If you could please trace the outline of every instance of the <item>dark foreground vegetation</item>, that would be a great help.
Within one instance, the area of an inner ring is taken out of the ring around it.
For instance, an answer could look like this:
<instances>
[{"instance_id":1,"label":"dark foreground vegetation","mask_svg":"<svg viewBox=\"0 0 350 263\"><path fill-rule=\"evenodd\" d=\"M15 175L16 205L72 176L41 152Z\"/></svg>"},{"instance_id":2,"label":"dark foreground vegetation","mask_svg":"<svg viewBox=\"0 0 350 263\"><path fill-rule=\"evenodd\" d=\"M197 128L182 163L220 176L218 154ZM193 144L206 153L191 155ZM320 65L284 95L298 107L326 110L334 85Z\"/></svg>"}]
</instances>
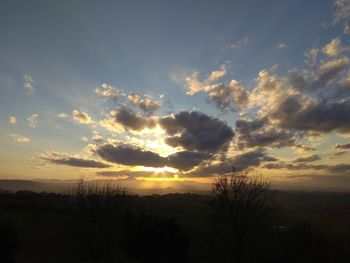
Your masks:
<instances>
[{"instance_id":1,"label":"dark foreground vegetation","mask_svg":"<svg viewBox=\"0 0 350 263\"><path fill-rule=\"evenodd\" d=\"M219 178L213 186L213 194L209 196L189 194L176 194L143 196L129 196L123 189L113 187L107 183L100 184L80 181L70 194L38 193L23 191L14 192L0 191L0 262L46 263L55 262L144 262L148 263L173 262L335 262L350 262L350 194L332 193L276 192L270 191L268 182L259 177L247 177L243 174L234 173L230 176Z\"/></svg>"}]
</instances>

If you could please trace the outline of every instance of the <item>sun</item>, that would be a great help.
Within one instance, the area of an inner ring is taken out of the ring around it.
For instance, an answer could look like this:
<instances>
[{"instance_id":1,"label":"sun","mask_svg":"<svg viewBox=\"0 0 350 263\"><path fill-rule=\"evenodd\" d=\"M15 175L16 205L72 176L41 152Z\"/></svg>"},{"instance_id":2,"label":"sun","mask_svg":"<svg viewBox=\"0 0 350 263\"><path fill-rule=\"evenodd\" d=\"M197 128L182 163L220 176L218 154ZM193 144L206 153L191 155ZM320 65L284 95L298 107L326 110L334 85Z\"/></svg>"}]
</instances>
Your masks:
<instances>
[{"instance_id":1,"label":"sun","mask_svg":"<svg viewBox=\"0 0 350 263\"><path fill-rule=\"evenodd\" d=\"M178 169L166 166L162 167L144 167L144 171L151 171L158 174L165 173L170 173L174 174L178 172Z\"/></svg>"}]
</instances>

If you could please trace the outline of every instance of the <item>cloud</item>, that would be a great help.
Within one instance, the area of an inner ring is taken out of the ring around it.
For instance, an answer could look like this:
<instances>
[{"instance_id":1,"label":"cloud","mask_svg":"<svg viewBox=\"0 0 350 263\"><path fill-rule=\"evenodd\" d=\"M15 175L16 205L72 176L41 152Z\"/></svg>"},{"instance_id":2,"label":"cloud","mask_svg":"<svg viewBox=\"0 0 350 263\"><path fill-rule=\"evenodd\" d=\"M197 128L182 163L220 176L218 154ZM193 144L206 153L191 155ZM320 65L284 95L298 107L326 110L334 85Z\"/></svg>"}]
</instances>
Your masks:
<instances>
[{"instance_id":1,"label":"cloud","mask_svg":"<svg viewBox=\"0 0 350 263\"><path fill-rule=\"evenodd\" d=\"M66 154L59 153L53 152L49 152L47 153L39 155L41 159L54 164L71 166L75 167L94 168L107 168L112 166L105 163L94 160L86 159L70 156Z\"/></svg>"},{"instance_id":2,"label":"cloud","mask_svg":"<svg viewBox=\"0 0 350 263\"><path fill-rule=\"evenodd\" d=\"M326 171L330 173L338 173L349 172L350 170L350 164L343 164L329 165L321 164L317 165L307 164L304 162L296 164L287 163L283 162L279 162L277 163L271 163L265 164L261 167L263 168L270 169L277 169L298 170L322 170Z\"/></svg>"},{"instance_id":3,"label":"cloud","mask_svg":"<svg viewBox=\"0 0 350 263\"><path fill-rule=\"evenodd\" d=\"M350 143L346 144L342 144L344 145L337 144L333 147L336 149L350 149Z\"/></svg>"},{"instance_id":4,"label":"cloud","mask_svg":"<svg viewBox=\"0 0 350 263\"><path fill-rule=\"evenodd\" d=\"M10 134L9 136L14 140L18 142L23 143L30 142L30 139L27 137L21 135L15 134Z\"/></svg>"},{"instance_id":5,"label":"cloud","mask_svg":"<svg viewBox=\"0 0 350 263\"><path fill-rule=\"evenodd\" d=\"M349 151L339 151L337 152L336 152L333 154L334 155L330 157L330 159L334 159L336 155L337 156L340 156L345 154Z\"/></svg>"},{"instance_id":6,"label":"cloud","mask_svg":"<svg viewBox=\"0 0 350 263\"><path fill-rule=\"evenodd\" d=\"M39 115L37 114L32 114L31 116L27 118L27 120L29 127L34 128L36 128L37 124L38 124L38 120L37 119Z\"/></svg>"},{"instance_id":7,"label":"cloud","mask_svg":"<svg viewBox=\"0 0 350 263\"><path fill-rule=\"evenodd\" d=\"M108 144L97 146L93 151L103 159L107 161L123 165L132 166L160 167L166 166L175 168L181 170L187 170L191 169L210 157L210 155L205 153L201 153L185 151L178 152L167 157L163 157L156 153L146 150L142 149L138 147L126 144L120 144L116 145Z\"/></svg>"},{"instance_id":8,"label":"cloud","mask_svg":"<svg viewBox=\"0 0 350 263\"><path fill-rule=\"evenodd\" d=\"M35 88L35 84L31 75L24 75L24 82L23 87L27 90L29 95L34 92Z\"/></svg>"},{"instance_id":9,"label":"cloud","mask_svg":"<svg viewBox=\"0 0 350 263\"><path fill-rule=\"evenodd\" d=\"M331 57L337 56L342 50L341 45L341 40L339 38L335 38L322 49L323 53Z\"/></svg>"},{"instance_id":10,"label":"cloud","mask_svg":"<svg viewBox=\"0 0 350 263\"><path fill-rule=\"evenodd\" d=\"M296 145L295 133L281 129L276 127L270 126L265 126L267 123L267 119L260 119L250 120L238 119L236 122L237 142L237 146L241 149L245 148L258 147L267 147L265 146L274 147L279 147L277 148Z\"/></svg>"},{"instance_id":11,"label":"cloud","mask_svg":"<svg viewBox=\"0 0 350 263\"><path fill-rule=\"evenodd\" d=\"M206 153L202 153L186 151L182 151L171 155L167 157L167 166L173 167L180 170L189 170L198 165L204 161L210 158L211 155Z\"/></svg>"},{"instance_id":12,"label":"cloud","mask_svg":"<svg viewBox=\"0 0 350 263\"><path fill-rule=\"evenodd\" d=\"M187 150L206 151L214 152L226 149L229 143L234 136L232 128L222 121L216 118L214 118L202 113L194 111L194 112L183 111L175 115L164 117L159 119L160 126L166 131L167 135L165 142L173 147L182 147Z\"/></svg>"},{"instance_id":13,"label":"cloud","mask_svg":"<svg viewBox=\"0 0 350 263\"><path fill-rule=\"evenodd\" d=\"M143 98L138 94L134 92L132 92L127 95L127 97L128 99L131 104L138 107L145 113L149 115L153 113L160 108L162 104L161 103L160 101L152 100L151 96L145 95Z\"/></svg>"},{"instance_id":14,"label":"cloud","mask_svg":"<svg viewBox=\"0 0 350 263\"><path fill-rule=\"evenodd\" d=\"M125 98L127 102L131 103L130 104L139 108L145 113L150 115L160 108L163 102L152 99L151 96L147 95L141 96L140 94L133 92L131 92L128 94L122 90L105 83L103 83L103 84L95 89L95 92L98 96L108 98L115 100L118 98Z\"/></svg>"},{"instance_id":15,"label":"cloud","mask_svg":"<svg viewBox=\"0 0 350 263\"><path fill-rule=\"evenodd\" d=\"M167 171L163 171L159 173L152 171L144 171L136 170L138 171L130 170L120 170L118 171L98 171L95 173L99 176L113 177L113 179L119 179L121 180L132 179L136 177L161 177L173 177L174 175L175 174Z\"/></svg>"},{"instance_id":16,"label":"cloud","mask_svg":"<svg viewBox=\"0 0 350 263\"><path fill-rule=\"evenodd\" d=\"M222 64L220 68L221 69L215 70L212 72L211 73L208 79L208 81L211 81L209 82L215 81L221 78L227 74L227 66L226 64Z\"/></svg>"},{"instance_id":17,"label":"cloud","mask_svg":"<svg viewBox=\"0 0 350 263\"><path fill-rule=\"evenodd\" d=\"M103 142L104 141L103 137L98 134L94 134L96 135L93 135L92 140L96 142Z\"/></svg>"},{"instance_id":18,"label":"cloud","mask_svg":"<svg viewBox=\"0 0 350 263\"><path fill-rule=\"evenodd\" d=\"M343 89L347 89L350 90L350 72L349 72L346 77L339 82L339 86Z\"/></svg>"},{"instance_id":19,"label":"cloud","mask_svg":"<svg viewBox=\"0 0 350 263\"><path fill-rule=\"evenodd\" d=\"M325 85L329 83L336 78L339 74L340 73L347 68L349 61L348 57L343 57L338 59L322 63L321 65L316 73L316 75L315 79L311 84L312 87L317 88L323 87Z\"/></svg>"},{"instance_id":20,"label":"cloud","mask_svg":"<svg viewBox=\"0 0 350 263\"><path fill-rule=\"evenodd\" d=\"M329 165L326 169L328 171L332 173L338 173L349 172L350 170L350 164L338 164L336 165L332 165L334 166Z\"/></svg>"},{"instance_id":21,"label":"cloud","mask_svg":"<svg viewBox=\"0 0 350 263\"><path fill-rule=\"evenodd\" d=\"M128 145L119 145L106 144L98 146L95 150L95 153L99 155L103 159L107 161L124 165L134 166L136 165L140 166L155 167L162 167L166 165L164 158L155 153L146 150L142 150L141 148Z\"/></svg>"},{"instance_id":22,"label":"cloud","mask_svg":"<svg viewBox=\"0 0 350 263\"><path fill-rule=\"evenodd\" d=\"M248 44L249 38L247 37L244 38L236 42L229 45L229 48L238 49L240 49L244 47Z\"/></svg>"},{"instance_id":23,"label":"cloud","mask_svg":"<svg viewBox=\"0 0 350 263\"><path fill-rule=\"evenodd\" d=\"M319 50L318 48L312 48L306 52L305 55L306 58L305 63L310 64L312 65L316 63L317 58Z\"/></svg>"},{"instance_id":24,"label":"cloud","mask_svg":"<svg viewBox=\"0 0 350 263\"><path fill-rule=\"evenodd\" d=\"M272 162L277 161L277 159L267 154L261 149L257 149L252 151L241 154L234 156L233 161L233 167L238 170L242 170L248 168L248 167L257 166L265 162Z\"/></svg>"},{"instance_id":25,"label":"cloud","mask_svg":"<svg viewBox=\"0 0 350 263\"><path fill-rule=\"evenodd\" d=\"M17 122L17 120L15 116L10 116L8 120L9 123L13 125L15 125Z\"/></svg>"},{"instance_id":26,"label":"cloud","mask_svg":"<svg viewBox=\"0 0 350 263\"><path fill-rule=\"evenodd\" d=\"M302 157L297 158L292 162L295 163L300 163L313 162L321 159L322 158L318 155L310 155L312 156Z\"/></svg>"},{"instance_id":27,"label":"cloud","mask_svg":"<svg viewBox=\"0 0 350 263\"><path fill-rule=\"evenodd\" d=\"M145 129L150 129L155 128L157 122L155 118L151 117L144 117L135 112L130 109L125 107L122 107L117 110L110 112L110 118L102 120L100 124L107 129L117 132L128 131L141 131Z\"/></svg>"},{"instance_id":28,"label":"cloud","mask_svg":"<svg viewBox=\"0 0 350 263\"><path fill-rule=\"evenodd\" d=\"M276 47L280 49L285 47L287 46L283 43L279 43L275 46L278 46Z\"/></svg>"},{"instance_id":29,"label":"cloud","mask_svg":"<svg viewBox=\"0 0 350 263\"><path fill-rule=\"evenodd\" d=\"M316 102L312 102L307 105L302 105L298 99L294 97L287 97L286 99L282 100L275 112L274 112L269 116L275 121L278 126L289 129L302 130L306 131L310 130L322 132L326 132L337 131L347 133L345 132L350 132L350 101L344 101L328 103Z\"/></svg>"},{"instance_id":30,"label":"cloud","mask_svg":"<svg viewBox=\"0 0 350 263\"><path fill-rule=\"evenodd\" d=\"M217 80L223 76L227 73L227 64L222 64L220 70L215 70L210 74L208 78L202 81L198 80L199 72L194 70L190 75L185 78L185 85L187 90L186 94L192 96L200 92L205 92L208 96L208 102L214 102L219 109L224 112L231 110L235 110L235 107L241 108L246 106L248 101L249 93L245 88L243 84L235 80L231 80L231 82L227 84L221 83L213 83Z\"/></svg>"},{"instance_id":31,"label":"cloud","mask_svg":"<svg viewBox=\"0 0 350 263\"><path fill-rule=\"evenodd\" d=\"M236 107L241 108L245 108L248 102L249 93L242 84L235 80L232 80L228 85L220 83L220 84L210 86L212 87L207 92L208 96L208 100L214 102L219 109L224 112L230 110L235 111Z\"/></svg>"},{"instance_id":32,"label":"cloud","mask_svg":"<svg viewBox=\"0 0 350 263\"><path fill-rule=\"evenodd\" d=\"M81 141L86 142L88 142L89 139L87 137L83 136L81 137Z\"/></svg>"},{"instance_id":33,"label":"cloud","mask_svg":"<svg viewBox=\"0 0 350 263\"><path fill-rule=\"evenodd\" d=\"M264 150L260 148L247 152L235 156L230 159L226 159L219 162L214 163L210 162L206 162L201 165L194 171L192 171L186 175L190 176L201 177L208 177L215 176L220 174L252 168L257 167L261 164L265 163L274 162L278 160L273 157L266 154Z\"/></svg>"},{"instance_id":34,"label":"cloud","mask_svg":"<svg viewBox=\"0 0 350 263\"><path fill-rule=\"evenodd\" d=\"M350 32L349 24L350 16L350 1L348 0L335 0L335 4L336 10L334 15L333 24L340 23L338 22L343 21L344 23L344 34L349 34Z\"/></svg>"},{"instance_id":35,"label":"cloud","mask_svg":"<svg viewBox=\"0 0 350 263\"><path fill-rule=\"evenodd\" d=\"M124 95L123 91L117 88L105 83L103 83L103 84L95 89L95 93L99 96L109 98L114 100Z\"/></svg>"},{"instance_id":36,"label":"cloud","mask_svg":"<svg viewBox=\"0 0 350 263\"><path fill-rule=\"evenodd\" d=\"M58 118L60 118L64 119L69 117L67 113L63 112L59 112L61 113L58 113L57 117L58 115Z\"/></svg>"},{"instance_id":37,"label":"cloud","mask_svg":"<svg viewBox=\"0 0 350 263\"><path fill-rule=\"evenodd\" d=\"M78 110L74 109L72 113L72 117L74 121L82 124L88 124L92 123L92 120L90 116L85 112Z\"/></svg>"}]
</instances>

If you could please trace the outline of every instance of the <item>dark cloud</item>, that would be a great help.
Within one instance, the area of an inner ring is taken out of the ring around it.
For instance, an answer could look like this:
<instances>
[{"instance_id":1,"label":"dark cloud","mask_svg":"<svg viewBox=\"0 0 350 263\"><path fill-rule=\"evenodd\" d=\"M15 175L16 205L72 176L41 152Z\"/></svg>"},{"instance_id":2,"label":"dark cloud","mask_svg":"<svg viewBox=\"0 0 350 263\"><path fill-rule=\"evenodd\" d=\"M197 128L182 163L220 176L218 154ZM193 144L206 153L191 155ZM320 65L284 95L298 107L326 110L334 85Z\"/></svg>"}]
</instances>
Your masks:
<instances>
[{"instance_id":1,"label":"dark cloud","mask_svg":"<svg viewBox=\"0 0 350 263\"><path fill-rule=\"evenodd\" d=\"M340 156L345 154L349 151L339 151L341 152L337 152L332 155L336 156Z\"/></svg>"},{"instance_id":2,"label":"dark cloud","mask_svg":"<svg viewBox=\"0 0 350 263\"><path fill-rule=\"evenodd\" d=\"M150 117L145 117L141 116L135 112L128 108L122 107L115 111L111 112L112 121L115 123L119 124L125 128L123 129L129 130L140 131L146 128L154 128L156 124L156 120Z\"/></svg>"},{"instance_id":3,"label":"dark cloud","mask_svg":"<svg viewBox=\"0 0 350 263\"><path fill-rule=\"evenodd\" d=\"M263 168L270 169L278 169L299 170L305 170L309 169L314 170L324 170L330 173L336 173L349 172L350 170L350 164L346 164L326 165L313 165L304 163L294 164L287 163L281 162L277 162L279 163L271 163L265 164L261 167Z\"/></svg>"},{"instance_id":4,"label":"dark cloud","mask_svg":"<svg viewBox=\"0 0 350 263\"><path fill-rule=\"evenodd\" d=\"M349 172L350 170L350 164L338 164L336 165L332 165L334 166L329 165L326 169L328 171L332 173L336 173Z\"/></svg>"},{"instance_id":5,"label":"dark cloud","mask_svg":"<svg viewBox=\"0 0 350 263\"><path fill-rule=\"evenodd\" d=\"M66 165L76 167L96 168L107 168L112 166L101 162L93 160L84 159L72 157L62 158L57 158L43 157L41 158L51 163L62 165Z\"/></svg>"},{"instance_id":6,"label":"dark cloud","mask_svg":"<svg viewBox=\"0 0 350 263\"><path fill-rule=\"evenodd\" d=\"M350 143L346 144L342 144L344 145L337 144L333 147L336 149L350 149Z\"/></svg>"},{"instance_id":7,"label":"dark cloud","mask_svg":"<svg viewBox=\"0 0 350 263\"><path fill-rule=\"evenodd\" d=\"M238 170L246 169L246 168L254 166L257 166L264 162L272 162L277 161L277 159L271 156L270 156L263 151L264 150L256 150L241 154L234 157L233 162L233 167L234 167Z\"/></svg>"},{"instance_id":8,"label":"dark cloud","mask_svg":"<svg viewBox=\"0 0 350 263\"><path fill-rule=\"evenodd\" d=\"M274 147L281 147L292 146L296 145L295 133L293 132L269 126L266 118L259 118L251 120L237 119L236 123L237 145L240 149L256 147L267 147L265 146Z\"/></svg>"},{"instance_id":9,"label":"dark cloud","mask_svg":"<svg viewBox=\"0 0 350 263\"><path fill-rule=\"evenodd\" d=\"M321 170L325 170L329 167L326 165L312 165L304 163L293 164L289 163L282 162L279 162L275 163L271 163L265 164L261 167L263 168L270 169L279 169L298 170L312 169Z\"/></svg>"},{"instance_id":10,"label":"dark cloud","mask_svg":"<svg viewBox=\"0 0 350 263\"><path fill-rule=\"evenodd\" d=\"M117 146L109 144L105 144L97 147L94 151L103 159L107 161L124 165L134 166L136 165L152 167L162 167L166 165L165 159L157 154L150 151L143 150L137 147L133 147L129 145L117 145Z\"/></svg>"},{"instance_id":11,"label":"dark cloud","mask_svg":"<svg viewBox=\"0 0 350 263\"><path fill-rule=\"evenodd\" d=\"M310 155L312 156L304 157L300 157L296 159L292 162L297 163L313 162L321 159L322 158L318 155Z\"/></svg>"},{"instance_id":12,"label":"dark cloud","mask_svg":"<svg viewBox=\"0 0 350 263\"><path fill-rule=\"evenodd\" d=\"M326 62L322 64L315 74L315 80L311 83L311 87L314 88L318 88L322 87L330 82L336 78L342 71L346 69L348 65L349 59L345 57L334 60Z\"/></svg>"},{"instance_id":13,"label":"dark cloud","mask_svg":"<svg viewBox=\"0 0 350 263\"><path fill-rule=\"evenodd\" d=\"M215 152L220 150L224 150L234 136L232 128L222 121L199 112L189 112L185 111L173 116L164 117L159 120L160 124L166 131L168 135L166 139L166 143L174 147L180 146L188 150L207 151Z\"/></svg>"},{"instance_id":14,"label":"dark cloud","mask_svg":"<svg viewBox=\"0 0 350 263\"><path fill-rule=\"evenodd\" d=\"M241 154L235 156L231 159L225 159L219 163L213 164L209 162L206 162L201 165L194 171L188 174L189 176L206 177L214 176L220 174L227 173L235 171L238 171L250 168L257 167L261 164L267 162L273 162L278 161L275 157L270 156L261 149L256 150L252 151Z\"/></svg>"},{"instance_id":15,"label":"dark cloud","mask_svg":"<svg viewBox=\"0 0 350 263\"><path fill-rule=\"evenodd\" d=\"M350 101L344 100L343 101L327 103L326 101L310 103L309 105L304 105L294 96L281 101L277 110L270 114L269 117L273 120L277 121L277 125L283 128L307 131L332 132L330 131L350 132Z\"/></svg>"},{"instance_id":16,"label":"dark cloud","mask_svg":"<svg viewBox=\"0 0 350 263\"><path fill-rule=\"evenodd\" d=\"M265 118L259 118L251 120L239 119L236 122L236 128L237 132L247 134L245 133L250 133L260 129L267 123L267 119Z\"/></svg>"},{"instance_id":17,"label":"dark cloud","mask_svg":"<svg viewBox=\"0 0 350 263\"><path fill-rule=\"evenodd\" d=\"M118 171L99 171L95 173L99 176L114 177L116 177L122 179L128 179L136 177L152 177L156 176L169 177L173 176L173 173L168 172L164 172L158 173L151 171L139 171L125 170L122 170Z\"/></svg>"},{"instance_id":18,"label":"dark cloud","mask_svg":"<svg viewBox=\"0 0 350 263\"><path fill-rule=\"evenodd\" d=\"M204 153L191 152L187 151L178 152L167 157L163 157L154 152L143 150L141 148L128 145L117 145L105 144L97 147L94 151L102 158L107 161L124 165L133 166L161 167L167 166L175 168L181 170L189 170L198 165L205 160L207 160L211 155Z\"/></svg>"},{"instance_id":19,"label":"dark cloud","mask_svg":"<svg viewBox=\"0 0 350 263\"><path fill-rule=\"evenodd\" d=\"M267 146L272 147L276 147L281 148L279 147L294 146L295 142L294 134L288 131L275 129L274 127L269 129L264 129L254 133L238 134L237 138L238 140L238 148L255 147L263 147Z\"/></svg>"},{"instance_id":20,"label":"dark cloud","mask_svg":"<svg viewBox=\"0 0 350 263\"><path fill-rule=\"evenodd\" d=\"M168 162L168 166L169 166L182 170L189 170L203 162L205 160L209 159L211 155L204 153L191 152L187 151L181 151L183 152L178 152L167 157Z\"/></svg>"}]
</instances>

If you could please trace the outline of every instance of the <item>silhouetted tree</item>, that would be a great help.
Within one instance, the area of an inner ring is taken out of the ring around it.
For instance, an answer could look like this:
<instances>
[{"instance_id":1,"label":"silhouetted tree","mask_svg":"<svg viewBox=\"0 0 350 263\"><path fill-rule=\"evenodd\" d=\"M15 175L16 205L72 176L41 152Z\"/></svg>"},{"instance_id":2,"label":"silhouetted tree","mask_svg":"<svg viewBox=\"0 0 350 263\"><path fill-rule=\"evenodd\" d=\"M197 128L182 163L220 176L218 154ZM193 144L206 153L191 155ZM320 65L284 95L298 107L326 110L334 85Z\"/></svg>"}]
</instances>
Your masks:
<instances>
[{"instance_id":1,"label":"silhouetted tree","mask_svg":"<svg viewBox=\"0 0 350 263\"><path fill-rule=\"evenodd\" d=\"M0 262L5 263L11 263L15 262L15 255L19 247L18 235L18 231L10 221L3 219L0 223Z\"/></svg>"},{"instance_id":2,"label":"silhouetted tree","mask_svg":"<svg viewBox=\"0 0 350 263\"><path fill-rule=\"evenodd\" d=\"M272 193L269 189L270 183L261 175L250 175L245 171L233 171L233 172L220 175L213 184L214 203L214 207L220 218L227 224L230 234L229 240L230 240L234 254L234 258L235 262L242 262L247 248L249 239L269 218L271 210Z\"/></svg>"},{"instance_id":3,"label":"silhouetted tree","mask_svg":"<svg viewBox=\"0 0 350 263\"><path fill-rule=\"evenodd\" d=\"M75 198L76 210L78 216L76 228L79 242L89 261L95 263L99 262L111 252L112 248L117 249L116 245L123 229L123 220L126 213L126 203L127 198L126 191L119 187L112 186L110 182L105 182L99 183L95 181L87 181L82 178L77 184L73 191L73 197Z\"/></svg>"},{"instance_id":4,"label":"silhouetted tree","mask_svg":"<svg viewBox=\"0 0 350 263\"><path fill-rule=\"evenodd\" d=\"M174 218L166 219L168 218L161 218L144 215L138 217L134 217L132 221L130 222L124 247L130 259L145 263L176 263L181 262L186 263L188 258L188 250L189 242L186 234L182 230Z\"/></svg>"}]
</instances>

